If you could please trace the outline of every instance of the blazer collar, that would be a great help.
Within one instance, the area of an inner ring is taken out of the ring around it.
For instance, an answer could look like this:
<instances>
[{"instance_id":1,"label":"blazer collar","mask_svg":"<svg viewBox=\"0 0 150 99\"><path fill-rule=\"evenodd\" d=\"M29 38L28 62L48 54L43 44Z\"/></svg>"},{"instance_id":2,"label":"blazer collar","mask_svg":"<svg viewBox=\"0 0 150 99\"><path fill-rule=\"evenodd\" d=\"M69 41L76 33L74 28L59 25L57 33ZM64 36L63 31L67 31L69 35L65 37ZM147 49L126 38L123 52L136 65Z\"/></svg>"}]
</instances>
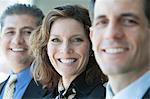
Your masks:
<instances>
[{"instance_id":1,"label":"blazer collar","mask_svg":"<svg viewBox=\"0 0 150 99\"><path fill-rule=\"evenodd\" d=\"M84 72L82 73L74 80L70 86L70 88L75 87L76 90L82 94L86 95L90 93L95 87L96 86L102 82L98 81L93 81L93 83L87 83L85 79L86 79L85 75L86 77L86 72Z\"/></svg>"},{"instance_id":2,"label":"blazer collar","mask_svg":"<svg viewBox=\"0 0 150 99\"><path fill-rule=\"evenodd\" d=\"M142 99L150 99L150 87L146 92Z\"/></svg>"},{"instance_id":3,"label":"blazer collar","mask_svg":"<svg viewBox=\"0 0 150 99\"><path fill-rule=\"evenodd\" d=\"M37 84L34 80L35 79L32 79L29 84L23 96L23 98L28 98L29 96L32 97L40 97L38 98L43 97L49 93L48 89L46 89L42 88L42 85L41 84Z\"/></svg>"},{"instance_id":4,"label":"blazer collar","mask_svg":"<svg viewBox=\"0 0 150 99\"><path fill-rule=\"evenodd\" d=\"M5 81L0 84L0 95L1 93L4 88L4 87L8 80L10 76L5 80Z\"/></svg>"}]
</instances>

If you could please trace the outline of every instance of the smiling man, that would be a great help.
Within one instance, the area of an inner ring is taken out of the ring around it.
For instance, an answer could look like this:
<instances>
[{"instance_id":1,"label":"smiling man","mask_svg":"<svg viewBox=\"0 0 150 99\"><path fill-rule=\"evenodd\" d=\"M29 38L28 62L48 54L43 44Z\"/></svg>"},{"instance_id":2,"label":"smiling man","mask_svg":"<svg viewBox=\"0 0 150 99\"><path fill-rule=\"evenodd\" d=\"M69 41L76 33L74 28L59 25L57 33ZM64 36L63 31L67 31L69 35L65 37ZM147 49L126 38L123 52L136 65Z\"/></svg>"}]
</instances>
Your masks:
<instances>
[{"instance_id":1,"label":"smiling man","mask_svg":"<svg viewBox=\"0 0 150 99\"><path fill-rule=\"evenodd\" d=\"M45 93L41 86L37 85L34 81L32 77L32 73L30 71L30 67L33 60L34 59L32 55L30 54L29 53L29 37L32 31L42 23L42 20L44 16L41 10L33 6L21 4L16 4L7 8L4 12L1 17L1 30L0 41L2 52L3 55L7 62L6 63L10 68L12 72L9 78L4 82L0 85L0 98L7 99L20 99L29 98L27 99L34 98L42 98L42 97ZM9 80L11 77L11 75L16 75L17 77L16 81L12 84L15 86L11 89L13 89L13 93L12 94L8 96L5 94L9 93L6 91Z\"/></svg>"},{"instance_id":2,"label":"smiling man","mask_svg":"<svg viewBox=\"0 0 150 99\"><path fill-rule=\"evenodd\" d=\"M94 6L94 10L90 10L94 12L93 19L93 25L91 28L91 32L90 36L93 44L93 48L97 62L104 73L108 76L109 80L109 81L106 88L107 88L106 99L149 99L150 97L150 41L150 5L150 0L92 0Z\"/></svg>"}]
</instances>

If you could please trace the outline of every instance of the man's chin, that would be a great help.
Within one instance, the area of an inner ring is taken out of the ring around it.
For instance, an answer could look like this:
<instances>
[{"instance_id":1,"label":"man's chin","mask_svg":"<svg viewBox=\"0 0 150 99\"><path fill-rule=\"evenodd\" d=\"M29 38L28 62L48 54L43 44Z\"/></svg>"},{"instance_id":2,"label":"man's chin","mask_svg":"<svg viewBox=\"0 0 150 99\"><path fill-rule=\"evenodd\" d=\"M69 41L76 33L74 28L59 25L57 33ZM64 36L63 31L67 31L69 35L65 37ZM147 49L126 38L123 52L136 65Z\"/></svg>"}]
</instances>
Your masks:
<instances>
[{"instance_id":1,"label":"man's chin","mask_svg":"<svg viewBox=\"0 0 150 99\"><path fill-rule=\"evenodd\" d=\"M22 59L20 59L20 63L25 64L29 64L29 66L32 62L34 58L32 57L26 57Z\"/></svg>"},{"instance_id":2,"label":"man's chin","mask_svg":"<svg viewBox=\"0 0 150 99\"><path fill-rule=\"evenodd\" d=\"M15 59L11 59L11 62L9 59L9 64L12 65L12 64L17 65L30 65L32 62L33 61L33 57L23 57L21 58Z\"/></svg>"}]
</instances>

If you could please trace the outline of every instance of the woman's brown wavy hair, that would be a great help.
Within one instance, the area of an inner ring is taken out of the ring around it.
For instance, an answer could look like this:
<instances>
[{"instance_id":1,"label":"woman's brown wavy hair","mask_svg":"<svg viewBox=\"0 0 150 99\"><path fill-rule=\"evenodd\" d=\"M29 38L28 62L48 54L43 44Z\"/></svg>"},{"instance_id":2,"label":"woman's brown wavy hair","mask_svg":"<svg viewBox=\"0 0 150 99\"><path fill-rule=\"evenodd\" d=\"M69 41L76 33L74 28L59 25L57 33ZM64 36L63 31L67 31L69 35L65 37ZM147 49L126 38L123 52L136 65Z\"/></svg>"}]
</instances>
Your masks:
<instances>
[{"instance_id":1,"label":"woman's brown wavy hair","mask_svg":"<svg viewBox=\"0 0 150 99\"><path fill-rule=\"evenodd\" d=\"M82 24L84 28L86 34L90 42L89 33L90 33L89 28L91 25L91 23L89 15L88 10L80 6L76 5L67 5L65 6L57 7L55 8L46 15L41 26L36 29L32 34L30 38L31 51L35 58L33 69L33 76L36 81L38 81L43 84L43 86L48 88L51 89L55 88L55 87L57 84L60 77L60 75L56 72L51 63L48 57L47 50L47 46L50 35L51 28L53 24L57 19L64 18L71 18L76 20ZM87 82L91 82L96 79L95 78L102 81L101 77L102 78L105 78L98 66L95 60L92 49L91 47L90 53L91 53L87 67L89 67L85 70L87 70ZM92 76L94 76L94 80L93 78ZM103 79L104 81L106 80L104 79ZM91 41L90 44L91 46ZM88 69L89 68L91 69Z\"/></svg>"}]
</instances>

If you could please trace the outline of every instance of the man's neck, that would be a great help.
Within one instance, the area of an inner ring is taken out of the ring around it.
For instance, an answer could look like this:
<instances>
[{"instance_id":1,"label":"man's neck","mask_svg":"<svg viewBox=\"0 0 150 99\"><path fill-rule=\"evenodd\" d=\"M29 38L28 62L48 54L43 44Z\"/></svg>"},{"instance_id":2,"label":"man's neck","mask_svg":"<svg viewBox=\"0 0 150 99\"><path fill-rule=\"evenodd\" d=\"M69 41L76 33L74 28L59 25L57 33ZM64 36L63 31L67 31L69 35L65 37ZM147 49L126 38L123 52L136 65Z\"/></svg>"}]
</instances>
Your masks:
<instances>
[{"instance_id":1,"label":"man's neck","mask_svg":"<svg viewBox=\"0 0 150 99\"><path fill-rule=\"evenodd\" d=\"M123 89L125 88L139 78L146 73L149 69L146 68L146 69L140 72L139 71L135 72L130 72L123 74L117 75L113 76L115 75L111 76L108 76L111 87L114 94L118 93L119 92Z\"/></svg>"},{"instance_id":2,"label":"man's neck","mask_svg":"<svg viewBox=\"0 0 150 99\"><path fill-rule=\"evenodd\" d=\"M23 65L21 66L13 66L12 69L13 73L18 73L29 67L31 65Z\"/></svg>"}]
</instances>

